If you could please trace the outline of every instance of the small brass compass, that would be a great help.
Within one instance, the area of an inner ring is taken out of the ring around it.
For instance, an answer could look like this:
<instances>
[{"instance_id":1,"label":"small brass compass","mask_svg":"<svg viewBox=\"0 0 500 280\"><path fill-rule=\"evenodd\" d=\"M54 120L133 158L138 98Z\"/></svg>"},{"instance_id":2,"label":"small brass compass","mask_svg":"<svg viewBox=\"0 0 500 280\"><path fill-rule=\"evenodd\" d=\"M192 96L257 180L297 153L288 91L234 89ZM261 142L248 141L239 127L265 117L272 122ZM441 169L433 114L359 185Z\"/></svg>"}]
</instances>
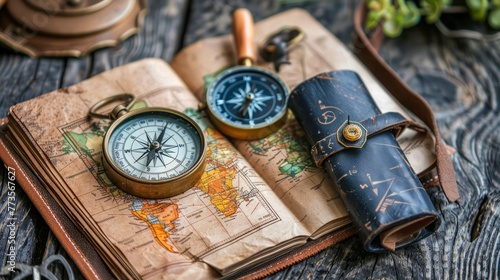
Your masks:
<instances>
[{"instance_id":1,"label":"small brass compass","mask_svg":"<svg viewBox=\"0 0 500 280\"><path fill-rule=\"evenodd\" d=\"M205 103L200 107L206 110L211 121L224 134L233 138L248 140L262 138L275 132L283 126L287 118L287 105L289 94L289 90L285 83L276 75L265 69L253 66L255 59L253 40L253 19L248 9L239 9L234 12L233 28L240 66L229 68L218 75L209 86L205 94Z\"/></svg>"}]
</instances>

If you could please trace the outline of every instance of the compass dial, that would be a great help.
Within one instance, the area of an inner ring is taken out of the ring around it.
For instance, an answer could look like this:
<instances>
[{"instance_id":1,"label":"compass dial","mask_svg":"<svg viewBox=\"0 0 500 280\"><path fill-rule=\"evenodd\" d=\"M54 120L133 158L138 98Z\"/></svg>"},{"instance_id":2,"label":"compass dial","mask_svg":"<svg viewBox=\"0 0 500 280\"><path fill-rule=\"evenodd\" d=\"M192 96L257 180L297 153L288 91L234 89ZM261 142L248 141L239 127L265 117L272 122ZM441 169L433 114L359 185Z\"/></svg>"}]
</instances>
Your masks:
<instances>
[{"instance_id":1,"label":"compass dial","mask_svg":"<svg viewBox=\"0 0 500 280\"><path fill-rule=\"evenodd\" d=\"M286 86L267 71L262 69L243 67L240 67L226 71L223 75L217 77L214 81L208 93L208 104L214 112L217 117L236 126L251 128L270 124L281 116L286 107L288 92Z\"/></svg>"},{"instance_id":2,"label":"compass dial","mask_svg":"<svg viewBox=\"0 0 500 280\"><path fill-rule=\"evenodd\" d=\"M202 172L205 155L205 141L201 130L196 123L181 113L162 108L147 108L130 112L113 123L104 140L104 167L114 170L107 175L116 185L135 195L145 197L151 197L172 196L173 192L161 190L166 195L156 194L157 190L153 188L149 191L148 187L158 186L172 188L177 184L183 188L199 179L199 175L193 176L193 174ZM189 181L180 182L185 179Z\"/></svg>"},{"instance_id":3,"label":"compass dial","mask_svg":"<svg viewBox=\"0 0 500 280\"><path fill-rule=\"evenodd\" d=\"M112 151L111 158L115 165L121 170L134 177L146 180L162 180L178 176L191 168L197 161L201 148L200 136L194 127L184 119L174 115L155 112L157 113L145 113L136 115L121 123L113 132L110 136L108 145L108 149Z\"/></svg>"},{"instance_id":4,"label":"compass dial","mask_svg":"<svg viewBox=\"0 0 500 280\"><path fill-rule=\"evenodd\" d=\"M288 89L284 83L272 73L264 69L253 67L236 67L224 72L213 81L207 92L207 106L213 116L219 121L238 129L256 129L272 125L279 120L286 114L288 95Z\"/></svg>"}]
</instances>

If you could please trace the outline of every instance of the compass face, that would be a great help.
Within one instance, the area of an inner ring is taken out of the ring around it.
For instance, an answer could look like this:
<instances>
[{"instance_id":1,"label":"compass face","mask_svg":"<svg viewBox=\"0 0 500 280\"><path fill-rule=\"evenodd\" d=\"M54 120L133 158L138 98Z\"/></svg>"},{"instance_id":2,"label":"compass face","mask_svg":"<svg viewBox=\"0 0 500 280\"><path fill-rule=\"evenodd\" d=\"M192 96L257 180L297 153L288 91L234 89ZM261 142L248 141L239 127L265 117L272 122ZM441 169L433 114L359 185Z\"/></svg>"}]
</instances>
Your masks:
<instances>
[{"instance_id":1,"label":"compass face","mask_svg":"<svg viewBox=\"0 0 500 280\"><path fill-rule=\"evenodd\" d=\"M287 107L288 93L288 89L284 83L272 73L264 69L252 67L236 67L221 73L212 83L207 92L207 103L208 107L216 118L225 123L238 128L246 128L250 129L268 126L280 119L286 113Z\"/></svg>"},{"instance_id":2,"label":"compass face","mask_svg":"<svg viewBox=\"0 0 500 280\"><path fill-rule=\"evenodd\" d=\"M137 114L133 114L117 124L111 132L107 145L109 156L114 166L127 175L141 180L152 181L165 180L181 176L192 168L202 156L203 148L201 131L183 116L165 111L147 111Z\"/></svg>"}]
</instances>

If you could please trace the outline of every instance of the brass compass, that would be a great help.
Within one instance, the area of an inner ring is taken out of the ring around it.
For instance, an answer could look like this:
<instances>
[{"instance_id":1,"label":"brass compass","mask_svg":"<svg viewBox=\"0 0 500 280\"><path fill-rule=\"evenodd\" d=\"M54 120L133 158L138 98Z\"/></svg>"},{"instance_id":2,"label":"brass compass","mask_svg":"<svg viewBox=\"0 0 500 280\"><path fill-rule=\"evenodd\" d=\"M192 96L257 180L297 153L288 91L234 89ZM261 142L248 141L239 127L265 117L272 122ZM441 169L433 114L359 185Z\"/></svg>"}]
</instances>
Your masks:
<instances>
[{"instance_id":1,"label":"brass compass","mask_svg":"<svg viewBox=\"0 0 500 280\"><path fill-rule=\"evenodd\" d=\"M209 86L205 94L205 101L201 108L206 110L210 119L219 130L226 135L234 138L247 140L262 138L280 129L287 120L287 105L289 94L289 90L285 83L275 74L263 68L253 66L255 59L253 36L253 19L248 9L239 9L234 12L233 28L240 66L230 68L217 75Z\"/></svg>"},{"instance_id":2,"label":"brass compass","mask_svg":"<svg viewBox=\"0 0 500 280\"><path fill-rule=\"evenodd\" d=\"M119 188L126 192L139 197L148 198L163 198L177 195L191 188L200 178L204 170L206 154L206 142L202 131L198 124L185 114L171 109L155 107L151 108L145 108L129 111L135 100L134 96L130 94L123 94L107 98L95 104L90 110L89 115L98 118L108 118L114 120L104 137L102 149L103 153L103 167L110 180ZM118 105L108 114L100 114L96 111L116 101L123 101L126 105Z\"/></svg>"}]
</instances>

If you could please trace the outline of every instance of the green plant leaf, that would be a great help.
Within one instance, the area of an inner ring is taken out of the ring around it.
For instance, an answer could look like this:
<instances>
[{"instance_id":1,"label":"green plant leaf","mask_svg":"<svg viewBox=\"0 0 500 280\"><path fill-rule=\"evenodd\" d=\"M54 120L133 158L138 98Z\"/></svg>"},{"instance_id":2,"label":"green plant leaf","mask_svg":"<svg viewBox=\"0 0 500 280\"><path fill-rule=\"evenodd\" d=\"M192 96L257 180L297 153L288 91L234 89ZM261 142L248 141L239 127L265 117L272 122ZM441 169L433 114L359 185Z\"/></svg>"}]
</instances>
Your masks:
<instances>
[{"instance_id":1,"label":"green plant leaf","mask_svg":"<svg viewBox=\"0 0 500 280\"><path fill-rule=\"evenodd\" d=\"M402 29L402 24L398 23L396 19L395 18L391 20L386 20L383 24L383 28L384 34L388 36L393 38L398 36L401 34L403 27Z\"/></svg>"},{"instance_id":2,"label":"green plant leaf","mask_svg":"<svg viewBox=\"0 0 500 280\"><path fill-rule=\"evenodd\" d=\"M491 27L495 29L500 29L500 7L491 11L488 16L488 22Z\"/></svg>"},{"instance_id":3,"label":"green plant leaf","mask_svg":"<svg viewBox=\"0 0 500 280\"><path fill-rule=\"evenodd\" d=\"M466 0L466 4L470 10L474 10L476 11L481 9L481 4L482 0Z\"/></svg>"},{"instance_id":4,"label":"green plant leaf","mask_svg":"<svg viewBox=\"0 0 500 280\"><path fill-rule=\"evenodd\" d=\"M403 15L403 27L406 28L416 25L420 20L420 18L421 18L419 9L416 5L416 4L412 2L408 2L407 5L407 13Z\"/></svg>"},{"instance_id":5,"label":"green plant leaf","mask_svg":"<svg viewBox=\"0 0 500 280\"><path fill-rule=\"evenodd\" d=\"M432 23L436 22L439 18L441 14L441 9L443 4L438 0L422 0L421 3L422 9L423 7L423 12L426 16L426 22L428 23Z\"/></svg>"},{"instance_id":6,"label":"green plant leaf","mask_svg":"<svg viewBox=\"0 0 500 280\"><path fill-rule=\"evenodd\" d=\"M370 31L371 30L372 30L377 26L380 21L382 17L382 14L379 12L371 11L367 14L367 18L365 24L365 28Z\"/></svg>"},{"instance_id":7,"label":"green plant leaf","mask_svg":"<svg viewBox=\"0 0 500 280\"><path fill-rule=\"evenodd\" d=\"M488 4L488 0L466 0L466 5L468 6L470 14L472 19L478 21L484 21L486 17L487 12L489 3Z\"/></svg>"}]
</instances>

